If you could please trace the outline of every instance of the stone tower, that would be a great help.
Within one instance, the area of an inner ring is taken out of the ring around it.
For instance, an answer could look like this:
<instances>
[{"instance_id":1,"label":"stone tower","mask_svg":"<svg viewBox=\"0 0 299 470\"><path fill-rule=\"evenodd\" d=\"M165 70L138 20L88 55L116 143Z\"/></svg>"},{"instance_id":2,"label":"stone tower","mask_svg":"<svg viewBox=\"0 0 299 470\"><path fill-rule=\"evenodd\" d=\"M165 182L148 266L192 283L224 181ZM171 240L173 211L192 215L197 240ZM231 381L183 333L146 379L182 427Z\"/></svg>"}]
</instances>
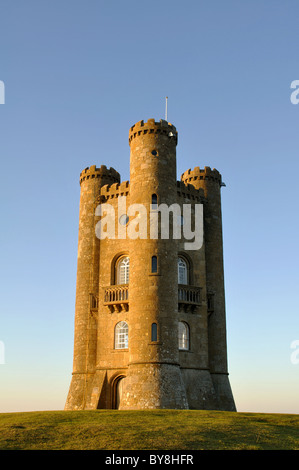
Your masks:
<instances>
[{"instance_id":1,"label":"stone tower","mask_svg":"<svg viewBox=\"0 0 299 470\"><path fill-rule=\"evenodd\" d=\"M73 374L65 409L92 409L103 408L134 409L207 409L236 410L228 378L226 336L221 205L221 176L217 170L208 168L187 170L177 182L176 160L177 130L173 125L163 120L151 119L134 124L129 130L130 160L130 181L120 182L120 175L113 169L89 167L80 174L81 193L80 204ZM187 205L193 218L199 204L203 209L203 242L200 247L186 250L183 212ZM167 237L162 228L162 216L164 208L169 215ZM113 221L113 236L98 236L100 226L103 233ZM175 233L178 214L179 210L180 238Z\"/></svg>"}]
</instances>

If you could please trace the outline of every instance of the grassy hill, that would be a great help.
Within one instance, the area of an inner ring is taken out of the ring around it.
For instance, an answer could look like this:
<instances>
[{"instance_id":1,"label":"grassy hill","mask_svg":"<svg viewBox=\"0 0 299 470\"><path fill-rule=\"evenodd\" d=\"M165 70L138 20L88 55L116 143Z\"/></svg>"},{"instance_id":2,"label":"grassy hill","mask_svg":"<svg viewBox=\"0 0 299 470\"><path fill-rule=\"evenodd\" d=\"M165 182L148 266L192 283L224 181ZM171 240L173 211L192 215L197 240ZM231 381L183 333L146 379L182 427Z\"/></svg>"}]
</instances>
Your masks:
<instances>
[{"instance_id":1,"label":"grassy hill","mask_svg":"<svg viewBox=\"0 0 299 470\"><path fill-rule=\"evenodd\" d=\"M162 450L299 450L299 415L275 414L236 413L213 411L182 410L121 411L111 410L99 410L95 411L57 411L10 413L0 414L0 450L14 449L28 450Z\"/></svg>"}]
</instances>

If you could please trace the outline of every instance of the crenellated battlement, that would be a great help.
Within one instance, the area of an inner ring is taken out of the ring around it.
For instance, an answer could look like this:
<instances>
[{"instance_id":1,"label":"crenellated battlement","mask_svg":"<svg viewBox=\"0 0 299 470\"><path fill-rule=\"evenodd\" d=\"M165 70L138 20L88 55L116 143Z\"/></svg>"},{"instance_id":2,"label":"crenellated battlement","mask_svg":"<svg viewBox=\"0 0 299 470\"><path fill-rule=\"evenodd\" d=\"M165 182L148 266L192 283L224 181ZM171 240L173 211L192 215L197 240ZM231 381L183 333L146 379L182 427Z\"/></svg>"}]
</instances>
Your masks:
<instances>
[{"instance_id":1,"label":"crenellated battlement","mask_svg":"<svg viewBox=\"0 0 299 470\"><path fill-rule=\"evenodd\" d=\"M186 184L182 181L177 181L177 192L180 197L182 197L202 203L205 201L204 191L202 188L196 189L194 186L190 184Z\"/></svg>"},{"instance_id":2,"label":"crenellated battlement","mask_svg":"<svg viewBox=\"0 0 299 470\"><path fill-rule=\"evenodd\" d=\"M182 181L186 184L191 183L197 180L209 180L217 182L221 185L222 183L222 179L221 175L218 170L214 169L212 169L209 167L204 167L204 170L199 167L195 167L194 170L189 169L182 174L181 177L181 181Z\"/></svg>"},{"instance_id":3,"label":"crenellated battlement","mask_svg":"<svg viewBox=\"0 0 299 470\"><path fill-rule=\"evenodd\" d=\"M131 127L129 133L129 145L132 140L141 135L151 134L155 134L164 135L171 139L175 139L175 143L177 144L178 138L178 134L175 126L162 119L158 122L155 121L155 119L150 119L146 122L142 121L144 120L138 122Z\"/></svg>"},{"instance_id":4,"label":"crenellated battlement","mask_svg":"<svg viewBox=\"0 0 299 470\"><path fill-rule=\"evenodd\" d=\"M100 190L99 201L106 201L110 198L116 198L120 196L128 196L130 192L130 181L125 181L121 183L107 184L102 186ZM205 200L204 192L202 188L195 189L193 185L187 184L181 181L177 181L177 191L178 195L187 199L192 200L199 202L204 202Z\"/></svg>"},{"instance_id":5,"label":"crenellated battlement","mask_svg":"<svg viewBox=\"0 0 299 470\"><path fill-rule=\"evenodd\" d=\"M80 174L80 186L83 181L95 178L107 178L111 179L111 183L114 182L120 182L120 174L113 168L108 168L104 165L103 165L99 168L96 167L96 165L94 165L84 169Z\"/></svg>"},{"instance_id":6,"label":"crenellated battlement","mask_svg":"<svg viewBox=\"0 0 299 470\"><path fill-rule=\"evenodd\" d=\"M107 200L110 198L116 198L120 196L128 196L129 194L129 190L130 186L129 181L125 181L121 183L115 183L111 185L107 184L102 187L100 193L101 200Z\"/></svg>"}]
</instances>

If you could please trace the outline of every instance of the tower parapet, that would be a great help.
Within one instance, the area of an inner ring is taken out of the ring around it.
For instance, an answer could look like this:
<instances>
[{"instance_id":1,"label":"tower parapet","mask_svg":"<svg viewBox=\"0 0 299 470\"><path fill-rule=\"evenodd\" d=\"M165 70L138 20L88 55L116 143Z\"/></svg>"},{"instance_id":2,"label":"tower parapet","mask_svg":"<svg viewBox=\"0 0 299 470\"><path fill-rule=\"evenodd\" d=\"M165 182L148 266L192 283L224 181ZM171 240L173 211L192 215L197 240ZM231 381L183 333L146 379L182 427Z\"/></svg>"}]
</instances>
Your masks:
<instances>
[{"instance_id":1,"label":"tower parapet","mask_svg":"<svg viewBox=\"0 0 299 470\"><path fill-rule=\"evenodd\" d=\"M101 191L100 192L101 198L107 199L112 198L116 198L120 196L128 196L129 194L129 190L130 186L129 181L124 181L121 183L114 183L111 185L107 184L107 185L101 187Z\"/></svg>"},{"instance_id":2,"label":"tower parapet","mask_svg":"<svg viewBox=\"0 0 299 470\"><path fill-rule=\"evenodd\" d=\"M96 165L94 165L84 169L80 174L80 185L81 185L83 181L95 178L99 178L105 181L108 180L106 184L120 183L120 174L113 168L108 168L104 165L103 165L99 168L96 167Z\"/></svg>"},{"instance_id":3,"label":"tower parapet","mask_svg":"<svg viewBox=\"0 0 299 470\"><path fill-rule=\"evenodd\" d=\"M153 119L149 119L145 122L142 120L133 125L130 129L129 134L129 143L130 145L132 140L139 136L143 136L147 134L155 134L168 137L169 138L174 139L176 144L178 140L178 133L175 126L162 119L158 122Z\"/></svg>"},{"instance_id":4,"label":"tower parapet","mask_svg":"<svg viewBox=\"0 0 299 470\"><path fill-rule=\"evenodd\" d=\"M203 169L199 167L195 167L194 170L189 169L182 174L181 176L181 180L186 184L191 184L196 187L197 187L197 185L193 183L200 180L206 180L213 181L219 183L220 187L222 184L222 177L218 170L205 166Z\"/></svg>"}]
</instances>

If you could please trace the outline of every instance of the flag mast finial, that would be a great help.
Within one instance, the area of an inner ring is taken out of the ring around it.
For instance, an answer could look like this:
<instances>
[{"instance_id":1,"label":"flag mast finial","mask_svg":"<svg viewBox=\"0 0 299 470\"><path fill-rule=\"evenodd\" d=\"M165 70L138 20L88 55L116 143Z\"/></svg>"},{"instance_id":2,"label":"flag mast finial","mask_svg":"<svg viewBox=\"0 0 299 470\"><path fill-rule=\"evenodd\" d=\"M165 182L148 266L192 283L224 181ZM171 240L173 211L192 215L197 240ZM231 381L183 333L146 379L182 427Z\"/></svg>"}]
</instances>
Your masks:
<instances>
[{"instance_id":1,"label":"flag mast finial","mask_svg":"<svg viewBox=\"0 0 299 470\"><path fill-rule=\"evenodd\" d=\"M167 122L168 117L167 119L167 106L168 102L167 104L168 98L166 95L166 99L165 114L165 119Z\"/></svg>"}]
</instances>

